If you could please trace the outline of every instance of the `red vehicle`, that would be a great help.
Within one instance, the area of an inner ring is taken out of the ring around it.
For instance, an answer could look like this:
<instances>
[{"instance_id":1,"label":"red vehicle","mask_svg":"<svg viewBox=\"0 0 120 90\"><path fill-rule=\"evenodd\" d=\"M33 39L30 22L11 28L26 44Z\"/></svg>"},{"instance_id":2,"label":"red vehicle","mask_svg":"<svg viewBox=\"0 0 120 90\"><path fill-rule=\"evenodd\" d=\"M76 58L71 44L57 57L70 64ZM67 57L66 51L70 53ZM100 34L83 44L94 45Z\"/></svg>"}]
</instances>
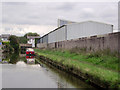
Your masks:
<instances>
[{"instance_id":1,"label":"red vehicle","mask_svg":"<svg viewBox=\"0 0 120 90\"><path fill-rule=\"evenodd\" d=\"M27 48L26 53L26 59L30 59L35 57L34 50L31 48Z\"/></svg>"}]
</instances>

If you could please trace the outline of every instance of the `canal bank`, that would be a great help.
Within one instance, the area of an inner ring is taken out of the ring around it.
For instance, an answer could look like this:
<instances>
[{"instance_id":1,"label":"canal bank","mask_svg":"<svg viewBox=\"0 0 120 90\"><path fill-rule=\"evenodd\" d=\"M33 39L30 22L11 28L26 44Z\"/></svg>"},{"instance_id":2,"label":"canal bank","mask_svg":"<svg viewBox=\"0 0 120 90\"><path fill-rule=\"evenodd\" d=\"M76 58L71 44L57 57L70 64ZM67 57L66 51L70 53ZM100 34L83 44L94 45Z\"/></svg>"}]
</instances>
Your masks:
<instances>
[{"instance_id":1,"label":"canal bank","mask_svg":"<svg viewBox=\"0 0 120 90\"><path fill-rule=\"evenodd\" d=\"M74 75L83 79L88 82L95 84L95 85L100 87L103 88L118 88L120 83L119 79L118 78L119 73L115 69L113 70L103 67L97 66L93 64L91 64L87 62L79 61L74 59L74 60L70 58L65 58L63 54L63 56L59 56L61 55L57 53L56 56L54 53L50 53L48 50L46 54L45 51L40 50L36 49L35 50L37 58L44 62L45 62L61 70L63 70Z\"/></svg>"}]
</instances>

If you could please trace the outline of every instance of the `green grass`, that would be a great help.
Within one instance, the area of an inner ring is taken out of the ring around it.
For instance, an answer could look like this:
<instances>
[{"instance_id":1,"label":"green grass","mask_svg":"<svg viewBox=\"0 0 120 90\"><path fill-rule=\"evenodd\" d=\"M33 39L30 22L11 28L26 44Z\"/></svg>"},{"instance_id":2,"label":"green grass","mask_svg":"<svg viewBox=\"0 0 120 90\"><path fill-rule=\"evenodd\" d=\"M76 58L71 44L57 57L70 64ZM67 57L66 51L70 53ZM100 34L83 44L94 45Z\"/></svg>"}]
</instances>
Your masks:
<instances>
[{"instance_id":1,"label":"green grass","mask_svg":"<svg viewBox=\"0 0 120 90\"><path fill-rule=\"evenodd\" d=\"M118 57L117 56L109 55L108 53L105 55L98 53L90 53L92 54L88 53L86 54L78 53L80 54L76 53L71 53L70 51L66 51L54 50L41 50L35 49L36 52L40 52L45 54L54 55L60 56L65 58L69 58L74 60L83 61L93 64L97 66L99 66L107 68L113 70L118 71Z\"/></svg>"},{"instance_id":2,"label":"green grass","mask_svg":"<svg viewBox=\"0 0 120 90\"><path fill-rule=\"evenodd\" d=\"M118 58L115 56L108 55L104 55L92 53L90 54L91 53L84 54L86 53L81 54L83 53L72 53L69 51L52 50L45 50L35 49L35 52L39 55L41 55L47 57L56 62L62 63L62 64L66 66L75 68L75 69L79 70L84 73L86 73L93 76L93 78L99 78L101 82L102 81L108 83L112 88L112 86L115 87L117 85L119 85L120 81L118 81L118 71L117 73L118 67Z\"/></svg>"}]
</instances>

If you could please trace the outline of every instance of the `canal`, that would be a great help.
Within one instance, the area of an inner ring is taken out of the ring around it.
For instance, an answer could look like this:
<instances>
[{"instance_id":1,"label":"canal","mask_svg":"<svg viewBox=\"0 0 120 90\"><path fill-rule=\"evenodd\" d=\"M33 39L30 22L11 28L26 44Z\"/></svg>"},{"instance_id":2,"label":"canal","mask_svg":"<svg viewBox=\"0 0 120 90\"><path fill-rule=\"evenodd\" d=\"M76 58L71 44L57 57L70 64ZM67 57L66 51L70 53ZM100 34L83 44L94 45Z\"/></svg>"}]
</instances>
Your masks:
<instances>
[{"instance_id":1,"label":"canal","mask_svg":"<svg viewBox=\"0 0 120 90\"><path fill-rule=\"evenodd\" d=\"M24 55L14 54L10 55L4 54L3 59L3 60L0 65L2 65L2 88L82 88L82 90L86 89L87 88L92 88L97 89L90 85L89 85L85 82L77 78L76 77L69 74L60 70L56 69L46 65L41 62L38 63L35 59L35 62L31 64L32 63L28 63Z\"/></svg>"}]
</instances>

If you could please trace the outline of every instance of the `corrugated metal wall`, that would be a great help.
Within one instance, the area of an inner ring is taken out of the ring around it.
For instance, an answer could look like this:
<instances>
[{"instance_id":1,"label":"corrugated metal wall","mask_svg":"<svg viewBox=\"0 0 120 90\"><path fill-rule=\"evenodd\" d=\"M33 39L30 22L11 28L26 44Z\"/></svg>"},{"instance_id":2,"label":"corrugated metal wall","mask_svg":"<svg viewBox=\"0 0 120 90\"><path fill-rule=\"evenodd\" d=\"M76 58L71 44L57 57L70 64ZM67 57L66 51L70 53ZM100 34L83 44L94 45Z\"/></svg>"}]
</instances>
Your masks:
<instances>
[{"instance_id":1,"label":"corrugated metal wall","mask_svg":"<svg viewBox=\"0 0 120 90\"><path fill-rule=\"evenodd\" d=\"M100 35L104 34L111 33L113 32L113 28L112 25L100 23L95 22L91 21L87 21L89 22L85 22L72 24L67 25L67 40L81 38L82 37L86 37L96 35Z\"/></svg>"},{"instance_id":2,"label":"corrugated metal wall","mask_svg":"<svg viewBox=\"0 0 120 90\"><path fill-rule=\"evenodd\" d=\"M64 26L48 34L48 43L56 42L61 41L67 40L66 39L66 26Z\"/></svg>"},{"instance_id":3,"label":"corrugated metal wall","mask_svg":"<svg viewBox=\"0 0 120 90\"><path fill-rule=\"evenodd\" d=\"M66 26L62 27L57 30L56 31L56 41L59 42L57 41L62 41L66 40Z\"/></svg>"},{"instance_id":4,"label":"corrugated metal wall","mask_svg":"<svg viewBox=\"0 0 120 90\"><path fill-rule=\"evenodd\" d=\"M38 38L37 43L40 43L40 39L39 40Z\"/></svg>"},{"instance_id":5,"label":"corrugated metal wall","mask_svg":"<svg viewBox=\"0 0 120 90\"><path fill-rule=\"evenodd\" d=\"M50 33L48 35L48 43L56 42L56 32L55 31Z\"/></svg>"},{"instance_id":6,"label":"corrugated metal wall","mask_svg":"<svg viewBox=\"0 0 120 90\"><path fill-rule=\"evenodd\" d=\"M41 38L40 41L40 43L43 43L43 38Z\"/></svg>"},{"instance_id":7,"label":"corrugated metal wall","mask_svg":"<svg viewBox=\"0 0 120 90\"><path fill-rule=\"evenodd\" d=\"M63 26L62 26L51 32L47 34L40 39L40 43L51 43L61 41L73 39L77 39L83 37L87 37L97 35L99 35L111 33L113 32L113 25L101 23L92 21L85 21L87 22L76 23L70 24Z\"/></svg>"},{"instance_id":8,"label":"corrugated metal wall","mask_svg":"<svg viewBox=\"0 0 120 90\"><path fill-rule=\"evenodd\" d=\"M38 43L42 43L42 36L38 41Z\"/></svg>"},{"instance_id":9,"label":"corrugated metal wall","mask_svg":"<svg viewBox=\"0 0 120 90\"><path fill-rule=\"evenodd\" d=\"M41 42L45 43L48 43L48 34L46 35L42 38L44 40Z\"/></svg>"}]
</instances>

